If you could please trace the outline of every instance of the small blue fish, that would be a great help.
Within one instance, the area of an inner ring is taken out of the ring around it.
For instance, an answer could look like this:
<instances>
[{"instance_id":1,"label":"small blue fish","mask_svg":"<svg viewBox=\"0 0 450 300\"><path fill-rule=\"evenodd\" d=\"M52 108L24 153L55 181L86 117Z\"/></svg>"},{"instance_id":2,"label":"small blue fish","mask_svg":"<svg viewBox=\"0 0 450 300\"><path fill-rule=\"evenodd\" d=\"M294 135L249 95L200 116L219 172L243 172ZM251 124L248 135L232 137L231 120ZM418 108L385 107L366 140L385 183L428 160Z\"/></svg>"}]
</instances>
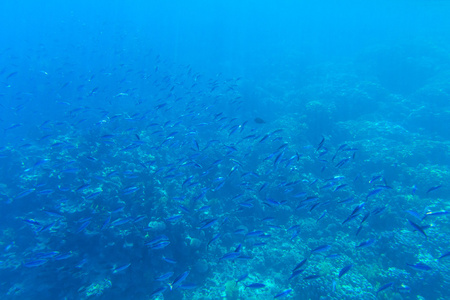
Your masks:
<instances>
[{"instance_id":1,"label":"small blue fish","mask_svg":"<svg viewBox=\"0 0 450 300\"><path fill-rule=\"evenodd\" d=\"M90 187L90 184L84 184L80 186L74 191L78 192L82 192L81 191L85 190Z\"/></svg>"},{"instance_id":2,"label":"small blue fish","mask_svg":"<svg viewBox=\"0 0 450 300\"><path fill-rule=\"evenodd\" d=\"M256 231L249 232L244 236L249 237L255 237L259 236L264 235L264 232L260 230L256 230Z\"/></svg>"},{"instance_id":3,"label":"small blue fish","mask_svg":"<svg viewBox=\"0 0 450 300\"><path fill-rule=\"evenodd\" d=\"M139 222L147 217L148 216L142 215L137 216L135 219L134 218L132 222L135 223Z\"/></svg>"},{"instance_id":4,"label":"small blue fish","mask_svg":"<svg viewBox=\"0 0 450 300\"><path fill-rule=\"evenodd\" d=\"M113 270L113 274L115 274L121 271L123 271L127 269L131 266L131 263L128 263L128 264L118 267L114 269Z\"/></svg>"},{"instance_id":5,"label":"small blue fish","mask_svg":"<svg viewBox=\"0 0 450 300\"><path fill-rule=\"evenodd\" d=\"M368 247L375 243L376 240L374 239L370 239L365 241L364 241L360 243L360 244L355 247L356 248L363 248Z\"/></svg>"},{"instance_id":6,"label":"small blue fish","mask_svg":"<svg viewBox=\"0 0 450 300\"><path fill-rule=\"evenodd\" d=\"M122 189L120 193L125 196L125 195L129 195L137 192L140 188L135 186L132 186Z\"/></svg>"},{"instance_id":7,"label":"small blue fish","mask_svg":"<svg viewBox=\"0 0 450 300\"><path fill-rule=\"evenodd\" d=\"M214 225L218 220L217 218L213 219L209 219L204 221L202 227L201 225L199 229L206 229Z\"/></svg>"},{"instance_id":8,"label":"small blue fish","mask_svg":"<svg viewBox=\"0 0 450 300\"><path fill-rule=\"evenodd\" d=\"M348 265L342 268L339 273L338 278L340 278L346 274L353 266L353 264L349 264L351 265Z\"/></svg>"},{"instance_id":9,"label":"small blue fish","mask_svg":"<svg viewBox=\"0 0 450 300\"><path fill-rule=\"evenodd\" d=\"M239 252L232 252L228 253L223 256L219 259L219 261L226 260L233 260L239 257L242 254Z\"/></svg>"},{"instance_id":10,"label":"small blue fish","mask_svg":"<svg viewBox=\"0 0 450 300\"><path fill-rule=\"evenodd\" d=\"M324 252L330 249L332 247L329 245L322 245L320 246L319 246L311 251L311 254L316 253Z\"/></svg>"},{"instance_id":11,"label":"small blue fish","mask_svg":"<svg viewBox=\"0 0 450 300\"><path fill-rule=\"evenodd\" d=\"M168 222L172 223L176 223L184 216L182 215L176 215L169 217L165 219Z\"/></svg>"},{"instance_id":12,"label":"small blue fish","mask_svg":"<svg viewBox=\"0 0 450 300\"><path fill-rule=\"evenodd\" d=\"M279 298L285 297L286 296L293 291L291 290L293 289L289 289L285 290L281 292L275 296L274 295L274 299Z\"/></svg>"},{"instance_id":13,"label":"small blue fish","mask_svg":"<svg viewBox=\"0 0 450 300\"><path fill-rule=\"evenodd\" d=\"M104 222L100 230L102 231L106 229L107 229L108 225L109 226L111 219L111 214L109 214L107 218Z\"/></svg>"},{"instance_id":14,"label":"small blue fish","mask_svg":"<svg viewBox=\"0 0 450 300\"><path fill-rule=\"evenodd\" d=\"M432 216L441 216L450 214L450 212L446 211L439 211L437 212L428 212L423 216L422 220L423 220L427 217Z\"/></svg>"},{"instance_id":15,"label":"small blue fish","mask_svg":"<svg viewBox=\"0 0 450 300\"><path fill-rule=\"evenodd\" d=\"M219 234L218 232L207 244L206 248L208 249L209 245L213 242L220 238L221 236L220 232Z\"/></svg>"},{"instance_id":16,"label":"small blue fish","mask_svg":"<svg viewBox=\"0 0 450 300\"><path fill-rule=\"evenodd\" d=\"M428 189L426 193L428 194L429 193L438 189L442 187L442 185L436 185L438 186L434 186Z\"/></svg>"},{"instance_id":17,"label":"small blue fish","mask_svg":"<svg viewBox=\"0 0 450 300\"><path fill-rule=\"evenodd\" d=\"M24 266L29 268L36 267L40 266L48 262L48 260L46 259L36 259L38 260L34 260L28 261L23 264Z\"/></svg>"},{"instance_id":18,"label":"small blue fish","mask_svg":"<svg viewBox=\"0 0 450 300\"><path fill-rule=\"evenodd\" d=\"M424 228L413 222L408 219L408 221L413 228L421 233L426 239L427 241L427 236L424 230Z\"/></svg>"},{"instance_id":19,"label":"small blue fish","mask_svg":"<svg viewBox=\"0 0 450 300\"><path fill-rule=\"evenodd\" d=\"M162 249L169 245L170 243L170 241L160 241L162 242L158 242L154 244L148 245L151 249L156 250Z\"/></svg>"},{"instance_id":20,"label":"small blue fish","mask_svg":"<svg viewBox=\"0 0 450 300\"><path fill-rule=\"evenodd\" d=\"M17 200L25 197L29 195L35 191L35 189L33 188L26 190L20 193L13 198L16 200Z\"/></svg>"},{"instance_id":21,"label":"small blue fish","mask_svg":"<svg viewBox=\"0 0 450 300\"><path fill-rule=\"evenodd\" d=\"M377 188L373 190L368 193L366 197L366 201L369 197L371 197L379 193L384 189L381 188Z\"/></svg>"},{"instance_id":22,"label":"small blue fish","mask_svg":"<svg viewBox=\"0 0 450 300\"><path fill-rule=\"evenodd\" d=\"M440 260L447 257L450 257L450 251L449 251L445 253L438 258L438 260Z\"/></svg>"},{"instance_id":23,"label":"small blue fish","mask_svg":"<svg viewBox=\"0 0 450 300\"><path fill-rule=\"evenodd\" d=\"M155 278L156 281L163 281L167 279L168 279L173 276L174 272L168 272L164 274L163 274L158 277Z\"/></svg>"},{"instance_id":24,"label":"small blue fish","mask_svg":"<svg viewBox=\"0 0 450 300\"><path fill-rule=\"evenodd\" d=\"M306 270L304 269L298 269L294 271L293 272L289 278L287 279L290 280L296 277L302 273L302 272Z\"/></svg>"},{"instance_id":25,"label":"small blue fish","mask_svg":"<svg viewBox=\"0 0 450 300\"><path fill-rule=\"evenodd\" d=\"M168 258L164 256L163 255L162 259L167 262L171 264L175 264L177 263L174 259Z\"/></svg>"},{"instance_id":26,"label":"small blue fish","mask_svg":"<svg viewBox=\"0 0 450 300\"><path fill-rule=\"evenodd\" d=\"M69 258L72 257L72 253L70 251L69 253L65 253L56 255L54 258L56 260L64 260Z\"/></svg>"},{"instance_id":27,"label":"small blue fish","mask_svg":"<svg viewBox=\"0 0 450 300\"><path fill-rule=\"evenodd\" d=\"M382 286L377 290L376 295L378 295L378 293L385 290L390 287L394 285L394 282L390 282L388 283L387 283Z\"/></svg>"},{"instance_id":28,"label":"small blue fish","mask_svg":"<svg viewBox=\"0 0 450 300\"><path fill-rule=\"evenodd\" d=\"M86 229L86 227L92 222L89 220L87 221L86 221L80 226L76 232L76 233L80 233L81 232L85 229Z\"/></svg>"},{"instance_id":29,"label":"small blue fish","mask_svg":"<svg viewBox=\"0 0 450 300\"><path fill-rule=\"evenodd\" d=\"M150 297L163 293L165 290L166 292L167 287L161 287L153 291L150 295Z\"/></svg>"},{"instance_id":30,"label":"small blue fish","mask_svg":"<svg viewBox=\"0 0 450 300\"><path fill-rule=\"evenodd\" d=\"M118 219L117 219L110 223L110 226L113 227L126 224L130 222L132 220L129 218L120 218Z\"/></svg>"},{"instance_id":31,"label":"small blue fish","mask_svg":"<svg viewBox=\"0 0 450 300\"><path fill-rule=\"evenodd\" d=\"M260 289L265 287L267 285L260 283L252 283L248 285L245 285L245 290L246 288L255 289Z\"/></svg>"},{"instance_id":32,"label":"small blue fish","mask_svg":"<svg viewBox=\"0 0 450 300\"><path fill-rule=\"evenodd\" d=\"M298 269L299 269L307 262L307 258L304 259L294 267L293 272L297 270Z\"/></svg>"},{"instance_id":33,"label":"small blue fish","mask_svg":"<svg viewBox=\"0 0 450 300\"><path fill-rule=\"evenodd\" d=\"M249 275L250 274L246 273L242 275L236 280L236 286L237 284L238 283L246 279Z\"/></svg>"},{"instance_id":34,"label":"small blue fish","mask_svg":"<svg viewBox=\"0 0 450 300\"><path fill-rule=\"evenodd\" d=\"M405 212L409 213L410 215L418 219L418 220L422 220L422 218L419 214L419 213L416 212L411 210L406 210Z\"/></svg>"},{"instance_id":35,"label":"small blue fish","mask_svg":"<svg viewBox=\"0 0 450 300\"><path fill-rule=\"evenodd\" d=\"M180 286L182 282L186 279L190 272L191 271L186 271L175 278L173 282L170 285L169 283L170 290L172 290L177 287Z\"/></svg>"},{"instance_id":36,"label":"small blue fish","mask_svg":"<svg viewBox=\"0 0 450 300\"><path fill-rule=\"evenodd\" d=\"M416 270L423 271L429 271L433 269L429 266L423 263L419 262L420 263L412 264L407 263L406 265Z\"/></svg>"}]
</instances>

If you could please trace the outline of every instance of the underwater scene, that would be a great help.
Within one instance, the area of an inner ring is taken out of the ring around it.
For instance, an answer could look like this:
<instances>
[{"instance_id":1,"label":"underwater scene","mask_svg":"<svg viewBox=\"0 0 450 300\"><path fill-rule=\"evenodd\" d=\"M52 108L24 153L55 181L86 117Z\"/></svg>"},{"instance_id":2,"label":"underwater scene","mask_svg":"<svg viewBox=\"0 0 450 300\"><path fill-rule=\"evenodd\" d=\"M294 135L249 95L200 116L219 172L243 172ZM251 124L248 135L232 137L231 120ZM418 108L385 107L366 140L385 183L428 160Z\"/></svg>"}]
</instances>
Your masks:
<instances>
[{"instance_id":1,"label":"underwater scene","mask_svg":"<svg viewBox=\"0 0 450 300\"><path fill-rule=\"evenodd\" d=\"M450 1L290 1L174 1L84 1L41 1L20 0L0 2L0 299L156 299L160 300L255 299L450 299L450 18Z\"/></svg>"}]
</instances>

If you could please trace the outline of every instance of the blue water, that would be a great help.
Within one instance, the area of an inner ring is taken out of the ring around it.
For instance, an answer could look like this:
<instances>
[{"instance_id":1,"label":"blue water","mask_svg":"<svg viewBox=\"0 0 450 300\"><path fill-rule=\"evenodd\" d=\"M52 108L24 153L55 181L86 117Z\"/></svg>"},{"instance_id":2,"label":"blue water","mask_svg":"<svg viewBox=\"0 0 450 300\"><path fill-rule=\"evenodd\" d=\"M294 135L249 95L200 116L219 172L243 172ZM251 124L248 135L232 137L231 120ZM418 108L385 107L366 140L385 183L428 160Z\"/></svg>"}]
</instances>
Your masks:
<instances>
[{"instance_id":1,"label":"blue water","mask_svg":"<svg viewBox=\"0 0 450 300\"><path fill-rule=\"evenodd\" d=\"M2 1L0 11L0 299L450 299L450 156L450 2L444 1L81 1L71 2Z\"/></svg>"}]
</instances>

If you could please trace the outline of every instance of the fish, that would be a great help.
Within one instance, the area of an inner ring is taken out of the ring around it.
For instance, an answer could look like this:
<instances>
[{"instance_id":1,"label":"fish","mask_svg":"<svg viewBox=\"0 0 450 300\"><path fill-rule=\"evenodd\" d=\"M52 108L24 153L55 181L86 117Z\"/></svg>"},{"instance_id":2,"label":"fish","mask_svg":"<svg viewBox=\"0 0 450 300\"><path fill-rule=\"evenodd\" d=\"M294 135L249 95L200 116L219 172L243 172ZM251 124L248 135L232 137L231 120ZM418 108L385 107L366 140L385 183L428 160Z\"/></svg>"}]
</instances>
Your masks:
<instances>
[{"instance_id":1,"label":"fish","mask_svg":"<svg viewBox=\"0 0 450 300\"><path fill-rule=\"evenodd\" d=\"M176 264L177 262L176 260L169 258L168 258L163 255L162 258L163 260L171 264Z\"/></svg>"},{"instance_id":2,"label":"fish","mask_svg":"<svg viewBox=\"0 0 450 300\"><path fill-rule=\"evenodd\" d=\"M365 248L370 246L374 244L377 241L374 239L370 239L365 241L364 241L360 243L360 244L355 247L357 248Z\"/></svg>"},{"instance_id":3,"label":"fish","mask_svg":"<svg viewBox=\"0 0 450 300\"><path fill-rule=\"evenodd\" d=\"M145 243L146 246L148 246L156 244L160 242L167 241L169 241L169 238L165 235L160 235Z\"/></svg>"},{"instance_id":4,"label":"fish","mask_svg":"<svg viewBox=\"0 0 450 300\"><path fill-rule=\"evenodd\" d=\"M420 263L412 264L406 263L406 265L416 270L423 271L429 271L433 269L429 266L423 263L419 262Z\"/></svg>"},{"instance_id":5,"label":"fish","mask_svg":"<svg viewBox=\"0 0 450 300\"><path fill-rule=\"evenodd\" d=\"M386 206L380 206L382 207L378 207L374 209L371 213L374 215L381 214L386 208Z\"/></svg>"},{"instance_id":6,"label":"fish","mask_svg":"<svg viewBox=\"0 0 450 300\"><path fill-rule=\"evenodd\" d=\"M119 272L123 271L127 269L131 266L131 263L126 264L124 265L113 269L113 274L115 274Z\"/></svg>"},{"instance_id":7,"label":"fish","mask_svg":"<svg viewBox=\"0 0 450 300\"><path fill-rule=\"evenodd\" d=\"M239 252L232 252L228 253L222 256L219 260L219 261L226 260L233 260L239 257L242 254Z\"/></svg>"},{"instance_id":8,"label":"fish","mask_svg":"<svg viewBox=\"0 0 450 300\"><path fill-rule=\"evenodd\" d=\"M339 279L340 278L346 274L346 273L350 271L350 270L353 266L353 264L349 264L349 265L344 266L340 271L338 275Z\"/></svg>"},{"instance_id":9,"label":"fish","mask_svg":"<svg viewBox=\"0 0 450 300\"><path fill-rule=\"evenodd\" d=\"M16 58L17 44L2 53L8 63L0 72L3 79L13 71L19 71L0 92L4 136L0 148L0 159L4 165L4 184L0 184L0 199L5 210L3 249L0 268L16 268L15 272L23 275L16 285L21 287L38 274L55 280L43 280L50 296L63 279L67 294L88 298L90 293L110 290L118 297L138 297L151 294L150 298L196 298L205 292L192 290L202 285L209 290L207 275L221 274L238 283L256 298L302 298L293 292L295 281L308 281L324 292L343 294L335 282L358 277L355 268L362 258L375 263L364 267L378 268L376 257L392 232L406 235L401 223L389 221L403 217L404 198L387 199L389 187L384 177L398 175L395 193L413 197L437 195L445 186L431 190L419 180L411 196L411 185L401 160L391 166L397 171L379 169L372 163L382 159L372 139L362 158L355 160L356 148L354 135L335 131L323 132L311 131L314 106L299 112L301 134L290 118L280 114L280 105L274 105L271 120L252 117L252 105L237 79L218 74L211 78L187 66L147 51L120 47L109 53L106 65L101 57L104 47L73 47L64 55L55 54L44 45L17 53L28 53L31 59L45 61L47 76ZM412 201L409 208L419 210L426 206L433 210L415 215L407 226L425 236L430 233L445 235L446 207L439 209L437 200L423 205ZM442 269L449 256L444 242L426 245L420 251L413 247L403 254L416 257L435 254L439 267L427 260L433 274ZM284 286L265 286L264 268L283 274ZM100 62L87 68L72 64L81 52ZM382 260L404 272L425 267L407 261L412 266L395 264L391 255ZM373 287L361 286L361 295L375 292L387 275L372 281ZM95 272L100 280L79 281L80 277ZM333 276L328 278L320 271L324 265L332 268ZM296 249L296 254L273 257L289 248ZM18 80L37 79L38 89ZM434 230L427 230L426 221L436 221ZM137 278L143 278L150 286L139 287ZM12 291L25 297L30 293L26 290ZM445 294L443 286L435 285L440 294ZM278 264L268 265L272 259L278 260ZM336 231L344 232L335 240ZM400 281L394 292L400 292Z\"/></svg>"},{"instance_id":10,"label":"fish","mask_svg":"<svg viewBox=\"0 0 450 300\"><path fill-rule=\"evenodd\" d=\"M18 71L13 71L15 72L12 72L6 76L5 80L7 80L18 74Z\"/></svg>"},{"instance_id":11,"label":"fish","mask_svg":"<svg viewBox=\"0 0 450 300\"><path fill-rule=\"evenodd\" d=\"M53 258L58 255L59 255L59 251L52 251L48 252L45 252L35 253L35 258L44 259L49 259Z\"/></svg>"},{"instance_id":12,"label":"fish","mask_svg":"<svg viewBox=\"0 0 450 300\"><path fill-rule=\"evenodd\" d=\"M217 240L221 237L221 233L216 233L218 234L214 235L214 237L208 242L206 247L208 251L208 249L209 245L213 242Z\"/></svg>"},{"instance_id":13,"label":"fish","mask_svg":"<svg viewBox=\"0 0 450 300\"><path fill-rule=\"evenodd\" d=\"M247 277L248 279L249 273L245 273L241 275L241 277L240 275L236 281L236 285L240 282L246 279Z\"/></svg>"},{"instance_id":14,"label":"fish","mask_svg":"<svg viewBox=\"0 0 450 300\"><path fill-rule=\"evenodd\" d=\"M408 221L413 228L421 233L425 238L427 241L427 236L423 228L424 227L422 227L408 219Z\"/></svg>"},{"instance_id":15,"label":"fish","mask_svg":"<svg viewBox=\"0 0 450 300\"><path fill-rule=\"evenodd\" d=\"M442 216L450 214L450 212L446 211L438 211L436 212L429 212L425 213L425 214L422 218L421 220L423 220L427 217L432 216Z\"/></svg>"},{"instance_id":16,"label":"fish","mask_svg":"<svg viewBox=\"0 0 450 300\"><path fill-rule=\"evenodd\" d=\"M249 237L257 237L265 234L264 233L264 232L260 230L254 230L256 231L249 232L244 236Z\"/></svg>"},{"instance_id":17,"label":"fish","mask_svg":"<svg viewBox=\"0 0 450 300\"><path fill-rule=\"evenodd\" d=\"M13 124L10 126L4 129L4 132L14 129L18 128L24 125L22 124L24 123L16 123L18 124Z\"/></svg>"},{"instance_id":18,"label":"fish","mask_svg":"<svg viewBox=\"0 0 450 300\"><path fill-rule=\"evenodd\" d=\"M340 168L346 164L350 161L350 158L347 158L343 159L335 165L336 168Z\"/></svg>"},{"instance_id":19,"label":"fish","mask_svg":"<svg viewBox=\"0 0 450 300\"><path fill-rule=\"evenodd\" d=\"M259 143L261 143L265 141L265 140L269 138L270 135L268 134L264 135L259 141Z\"/></svg>"},{"instance_id":20,"label":"fish","mask_svg":"<svg viewBox=\"0 0 450 300\"><path fill-rule=\"evenodd\" d=\"M91 186L90 184L84 184L80 186L74 191L76 192L80 192L84 190L85 190Z\"/></svg>"},{"instance_id":21,"label":"fish","mask_svg":"<svg viewBox=\"0 0 450 300\"><path fill-rule=\"evenodd\" d=\"M296 265L292 271L294 272L295 271L298 269L299 269L307 262L307 258L304 259Z\"/></svg>"},{"instance_id":22,"label":"fish","mask_svg":"<svg viewBox=\"0 0 450 300\"><path fill-rule=\"evenodd\" d=\"M406 212L412 216L418 219L418 220L422 220L423 218L416 212L411 210L407 210L404 212Z\"/></svg>"},{"instance_id":23,"label":"fish","mask_svg":"<svg viewBox=\"0 0 450 300\"><path fill-rule=\"evenodd\" d=\"M426 191L426 195L427 194L433 191L440 189L442 186L443 185L438 185L436 186L431 187Z\"/></svg>"},{"instance_id":24,"label":"fish","mask_svg":"<svg viewBox=\"0 0 450 300\"><path fill-rule=\"evenodd\" d=\"M121 195L126 196L126 195L130 195L135 193L141 188L134 186L130 186L125 188L120 191Z\"/></svg>"},{"instance_id":25,"label":"fish","mask_svg":"<svg viewBox=\"0 0 450 300\"><path fill-rule=\"evenodd\" d=\"M383 285L379 288L378 289L376 292L376 295L378 295L378 293L387 289L393 286L394 284L394 282L389 282Z\"/></svg>"},{"instance_id":26,"label":"fish","mask_svg":"<svg viewBox=\"0 0 450 300\"><path fill-rule=\"evenodd\" d=\"M357 230L355 234L357 237L361 231L363 227L363 225L360 225Z\"/></svg>"},{"instance_id":27,"label":"fish","mask_svg":"<svg viewBox=\"0 0 450 300\"><path fill-rule=\"evenodd\" d=\"M132 220L129 218L119 218L115 220L108 225L112 227L123 225L128 223Z\"/></svg>"},{"instance_id":28,"label":"fish","mask_svg":"<svg viewBox=\"0 0 450 300\"><path fill-rule=\"evenodd\" d=\"M377 188L372 190L366 195L366 200L368 200L368 198L369 198L376 195L382 191L384 190L381 188Z\"/></svg>"},{"instance_id":29,"label":"fish","mask_svg":"<svg viewBox=\"0 0 450 300\"><path fill-rule=\"evenodd\" d=\"M329 245L322 245L317 247L311 251L311 254L316 253L324 252L330 249L332 247Z\"/></svg>"},{"instance_id":30,"label":"fish","mask_svg":"<svg viewBox=\"0 0 450 300\"><path fill-rule=\"evenodd\" d=\"M69 258L73 256L73 253L71 252L67 253L62 253L55 256L54 255L54 259L58 261L60 260L64 260Z\"/></svg>"},{"instance_id":31,"label":"fish","mask_svg":"<svg viewBox=\"0 0 450 300\"><path fill-rule=\"evenodd\" d=\"M357 205L354 209L351 214L351 216L355 215L359 213L359 211L363 209L365 204L363 201L362 204L361 202L358 206Z\"/></svg>"},{"instance_id":32,"label":"fish","mask_svg":"<svg viewBox=\"0 0 450 300\"><path fill-rule=\"evenodd\" d=\"M181 285L184 280L186 279L190 272L191 271L185 271L185 272L176 277L172 283L170 285L169 283L170 290L172 290L177 287Z\"/></svg>"},{"instance_id":33,"label":"fish","mask_svg":"<svg viewBox=\"0 0 450 300\"><path fill-rule=\"evenodd\" d=\"M111 220L111 215L113 214L109 214L107 218L104 222L100 230L102 231L108 228L109 225Z\"/></svg>"},{"instance_id":34,"label":"fish","mask_svg":"<svg viewBox=\"0 0 450 300\"><path fill-rule=\"evenodd\" d=\"M140 215L138 216L132 220L133 223L137 223L145 219L146 218L148 217L144 215Z\"/></svg>"},{"instance_id":35,"label":"fish","mask_svg":"<svg viewBox=\"0 0 450 300\"><path fill-rule=\"evenodd\" d=\"M365 222L368 218L370 216L370 212L367 212L363 217L363 218L360 223L361 224Z\"/></svg>"},{"instance_id":36,"label":"fish","mask_svg":"<svg viewBox=\"0 0 450 300\"><path fill-rule=\"evenodd\" d=\"M245 285L245 286L244 290L248 288L253 289L260 289L266 287L266 285L261 283L252 283L248 285Z\"/></svg>"},{"instance_id":37,"label":"fish","mask_svg":"<svg viewBox=\"0 0 450 300\"><path fill-rule=\"evenodd\" d=\"M285 297L286 296L292 292L292 289L287 289L279 293L275 296L274 295L274 299L279 298Z\"/></svg>"},{"instance_id":38,"label":"fish","mask_svg":"<svg viewBox=\"0 0 450 300\"><path fill-rule=\"evenodd\" d=\"M347 187L349 185L347 184L342 184L338 186L334 189L334 192L341 190Z\"/></svg>"},{"instance_id":39,"label":"fish","mask_svg":"<svg viewBox=\"0 0 450 300\"><path fill-rule=\"evenodd\" d=\"M21 192L14 197L14 201L15 200L21 199L31 194L35 191L35 188L31 188Z\"/></svg>"},{"instance_id":40,"label":"fish","mask_svg":"<svg viewBox=\"0 0 450 300\"><path fill-rule=\"evenodd\" d=\"M165 273L155 278L156 281L163 281L167 279L168 279L173 276L174 272L168 272L166 273Z\"/></svg>"},{"instance_id":41,"label":"fish","mask_svg":"<svg viewBox=\"0 0 450 300\"><path fill-rule=\"evenodd\" d=\"M76 232L76 233L80 233L86 229L91 222L92 221L88 220L86 221L80 225L77 231Z\"/></svg>"},{"instance_id":42,"label":"fish","mask_svg":"<svg viewBox=\"0 0 450 300\"><path fill-rule=\"evenodd\" d=\"M360 215L357 214L352 214L348 216L342 223L342 225L343 225L348 222L354 219Z\"/></svg>"},{"instance_id":43,"label":"fish","mask_svg":"<svg viewBox=\"0 0 450 300\"><path fill-rule=\"evenodd\" d=\"M317 152L322 148L325 142L325 137L322 136L322 139L319 143L316 149Z\"/></svg>"},{"instance_id":44,"label":"fish","mask_svg":"<svg viewBox=\"0 0 450 300\"><path fill-rule=\"evenodd\" d=\"M347 203L352 201L356 198L352 196L353 197L349 197L343 200L338 201L339 204Z\"/></svg>"},{"instance_id":45,"label":"fish","mask_svg":"<svg viewBox=\"0 0 450 300\"><path fill-rule=\"evenodd\" d=\"M28 268L38 267L43 265L47 263L48 261L49 260L45 259L40 258L42 259L31 260L24 262L23 265Z\"/></svg>"},{"instance_id":46,"label":"fish","mask_svg":"<svg viewBox=\"0 0 450 300\"><path fill-rule=\"evenodd\" d=\"M150 249L157 250L162 249L166 247L170 244L170 241L161 241L156 243L148 245L147 245Z\"/></svg>"},{"instance_id":47,"label":"fish","mask_svg":"<svg viewBox=\"0 0 450 300\"><path fill-rule=\"evenodd\" d=\"M290 280L296 277L305 271L305 269L298 269L294 270L288 279L289 280Z\"/></svg>"},{"instance_id":48,"label":"fish","mask_svg":"<svg viewBox=\"0 0 450 300\"><path fill-rule=\"evenodd\" d=\"M205 220L203 221L203 225L200 226L199 229L206 229L214 225L218 220L216 217L215 219L211 219Z\"/></svg>"},{"instance_id":49,"label":"fish","mask_svg":"<svg viewBox=\"0 0 450 300\"><path fill-rule=\"evenodd\" d=\"M446 252L439 257L438 260L440 260L447 257L450 257L450 251L448 251Z\"/></svg>"},{"instance_id":50,"label":"fish","mask_svg":"<svg viewBox=\"0 0 450 300\"><path fill-rule=\"evenodd\" d=\"M175 223L179 221L183 216L184 215L179 214L178 215L174 215L165 219L165 221L172 223Z\"/></svg>"},{"instance_id":51,"label":"fish","mask_svg":"<svg viewBox=\"0 0 450 300\"><path fill-rule=\"evenodd\" d=\"M372 177L369 181L370 184L374 183L374 182L379 180L383 180L383 177L380 175L376 175Z\"/></svg>"},{"instance_id":52,"label":"fish","mask_svg":"<svg viewBox=\"0 0 450 300\"><path fill-rule=\"evenodd\" d=\"M23 219L23 221L29 224L34 225L40 226L41 224L41 223L33 219Z\"/></svg>"},{"instance_id":53,"label":"fish","mask_svg":"<svg viewBox=\"0 0 450 300\"><path fill-rule=\"evenodd\" d=\"M401 284L397 289L398 292L401 293L408 293L412 290L411 289L410 287L403 284Z\"/></svg>"},{"instance_id":54,"label":"fish","mask_svg":"<svg viewBox=\"0 0 450 300\"><path fill-rule=\"evenodd\" d=\"M150 297L152 297L156 295L161 294L167 290L167 287L160 287L158 288L151 293L150 292Z\"/></svg>"},{"instance_id":55,"label":"fish","mask_svg":"<svg viewBox=\"0 0 450 300\"><path fill-rule=\"evenodd\" d=\"M39 228L36 232L41 233L39 232L44 232L51 229L54 225L55 227L56 222L51 222L53 223L50 223L46 225Z\"/></svg>"}]
</instances>

